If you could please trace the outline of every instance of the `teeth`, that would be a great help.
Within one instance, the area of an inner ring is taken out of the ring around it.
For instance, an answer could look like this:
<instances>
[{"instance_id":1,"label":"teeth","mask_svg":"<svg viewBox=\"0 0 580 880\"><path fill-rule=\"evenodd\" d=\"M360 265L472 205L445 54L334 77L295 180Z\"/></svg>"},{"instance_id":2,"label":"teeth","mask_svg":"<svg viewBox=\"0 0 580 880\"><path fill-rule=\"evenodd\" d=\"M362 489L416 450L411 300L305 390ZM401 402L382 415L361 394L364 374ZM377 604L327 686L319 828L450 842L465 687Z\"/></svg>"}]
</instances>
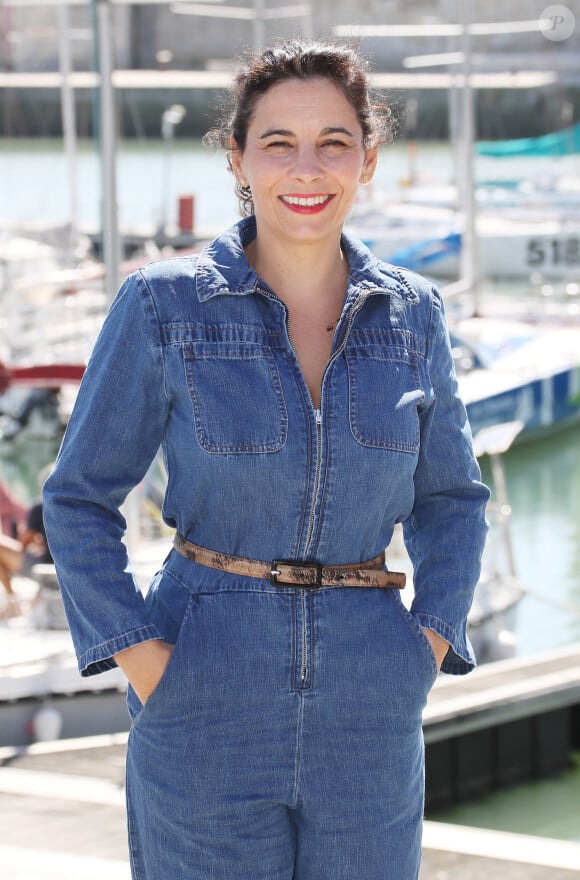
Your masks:
<instances>
[{"instance_id":1,"label":"teeth","mask_svg":"<svg viewBox=\"0 0 580 880\"><path fill-rule=\"evenodd\" d=\"M322 204L328 200L331 197L327 195L320 195L322 196L308 197L284 196L283 199L286 203L293 205L308 207L314 206Z\"/></svg>"}]
</instances>

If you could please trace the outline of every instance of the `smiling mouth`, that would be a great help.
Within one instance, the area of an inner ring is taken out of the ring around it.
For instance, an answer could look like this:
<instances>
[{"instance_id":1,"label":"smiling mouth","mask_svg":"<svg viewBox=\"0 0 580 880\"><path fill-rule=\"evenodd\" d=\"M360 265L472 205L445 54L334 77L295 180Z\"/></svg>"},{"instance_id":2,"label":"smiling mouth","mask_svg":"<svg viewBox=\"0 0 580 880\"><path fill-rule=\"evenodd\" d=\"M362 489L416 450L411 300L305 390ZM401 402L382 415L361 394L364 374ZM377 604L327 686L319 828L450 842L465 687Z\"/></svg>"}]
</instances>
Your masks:
<instances>
[{"instance_id":1,"label":"smiling mouth","mask_svg":"<svg viewBox=\"0 0 580 880\"><path fill-rule=\"evenodd\" d=\"M323 210L334 198L334 194L322 194L318 195L307 196L293 195L285 195L279 197L283 204L292 210L301 213L315 213Z\"/></svg>"}]
</instances>

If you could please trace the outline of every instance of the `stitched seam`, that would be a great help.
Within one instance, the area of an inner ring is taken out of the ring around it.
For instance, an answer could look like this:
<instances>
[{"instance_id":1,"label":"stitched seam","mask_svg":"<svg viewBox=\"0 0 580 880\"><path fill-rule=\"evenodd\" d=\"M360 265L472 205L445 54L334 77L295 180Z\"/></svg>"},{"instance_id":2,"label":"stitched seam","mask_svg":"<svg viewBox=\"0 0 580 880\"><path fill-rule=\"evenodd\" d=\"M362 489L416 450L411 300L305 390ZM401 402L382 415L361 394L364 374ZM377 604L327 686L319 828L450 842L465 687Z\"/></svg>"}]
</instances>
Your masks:
<instances>
[{"instance_id":1,"label":"stitched seam","mask_svg":"<svg viewBox=\"0 0 580 880\"><path fill-rule=\"evenodd\" d=\"M163 342L163 330L161 324L160 318L152 291L146 279L140 269L138 277L144 286L156 319L156 328L158 336L159 356L161 363L161 367L163 378L163 390L165 398L169 401L170 397L168 387Z\"/></svg>"},{"instance_id":2,"label":"stitched seam","mask_svg":"<svg viewBox=\"0 0 580 880\"><path fill-rule=\"evenodd\" d=\"M296 808L299 797L299 781L301 758L301 740L303 728L304 702L304 697L302 693L298 692L297 696L300 701L297 722L295 748L295 757L294 780L293 788L292 807Z\"/></svg>"}]
</instances>

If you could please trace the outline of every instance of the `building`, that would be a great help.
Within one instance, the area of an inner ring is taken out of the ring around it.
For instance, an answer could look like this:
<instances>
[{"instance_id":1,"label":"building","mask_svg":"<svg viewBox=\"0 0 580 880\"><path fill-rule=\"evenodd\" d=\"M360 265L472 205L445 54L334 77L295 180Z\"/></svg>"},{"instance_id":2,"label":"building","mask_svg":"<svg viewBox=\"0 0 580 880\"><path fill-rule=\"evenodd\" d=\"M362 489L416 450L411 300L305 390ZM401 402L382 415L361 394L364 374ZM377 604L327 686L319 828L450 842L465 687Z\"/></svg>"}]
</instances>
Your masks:
<instances>
[{"instance_id":1,"label":"building","mask_svg":"<svg viewBox=\"0 0 580 880\"><path fill-rule=\"evenodd\" d=\"M460 21L463 0L315 0L297 5L310 8L293 17L275 18L276 11L292 4L292 0L213 0L212 5L186 2L131 3L126 0L110 0L113 25L115 64L120 69L160 70L160 89L141 92L126 90L120 94L120 127L125 135L159 134L160 114L167 104L178 101L192 108L179 130L180 134L198 134L206 129L222 96L203 89L193 94L163 89L162 76L165 70L227 70L253 45L306 34L324 38L333 37L337 25L424 24L428 26ZM577 23L565 39L553 40L539 32L503 33L473 37L473 70L557 69L559 83L548 92L520 94L486 92L479 94L479 126L482 138L542 133L563 126L576 117L575 107L580 107L580 0L568 0L566 8ZM0 0L0 73L53 72L59 69L59 42L64 19L58 6L27 0ZM56 135L60 133L59 89L13 89L6 83L0 92L0 129L6 135ZM433 35L420 37L365 36L354 40L371 60L373 68L380 71L402 71L405 57L457 51L459 38ZM89 71L95 68L95 7L92 0L68 0L67 31L73 71ZM543 14L548 0L469 0L477 22L532 21ZM419 134L442 138L448 134L445 92L415 94L419 102ZM76 91L77 118L80 135L92 133L94 94L87 88ZM235 7L238 18L221 17L230 7ZM264 9L262 21L249 18L258 9ZM202 8L215 11L213 15L198 14ZM407 94L395 94L396 101L405 101Z\"/></svg>"}]
</instances>

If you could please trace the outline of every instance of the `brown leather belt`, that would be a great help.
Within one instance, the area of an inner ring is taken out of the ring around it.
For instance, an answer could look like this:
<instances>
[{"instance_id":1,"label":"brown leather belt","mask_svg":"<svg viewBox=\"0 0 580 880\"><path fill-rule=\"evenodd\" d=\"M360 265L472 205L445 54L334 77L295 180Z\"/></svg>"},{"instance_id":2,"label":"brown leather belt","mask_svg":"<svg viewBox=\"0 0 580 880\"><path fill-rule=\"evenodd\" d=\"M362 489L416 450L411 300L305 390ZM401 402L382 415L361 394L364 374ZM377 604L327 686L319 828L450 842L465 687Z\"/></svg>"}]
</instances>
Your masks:
<instances>
[{"instance_id":1,"label":"brown leather belt","mask_svg":"<svg viewBox=\"0 0 580 880\"><path fill-rule=\"evenodd\" d=\"M322 565L316 562L309 562L290 560L274 560L270 563L230 555L206 549L187 540L180 534L176 532L173 543L175 550L183 556L202 565L219 570L250 577L269 579L271 584L278 587L292 586L312 589L322 587L367 587L404 589L406 578L404 573L383 570L384 562L384 552L366 562L347 565Z\"/></svg>"}]
</instances>

